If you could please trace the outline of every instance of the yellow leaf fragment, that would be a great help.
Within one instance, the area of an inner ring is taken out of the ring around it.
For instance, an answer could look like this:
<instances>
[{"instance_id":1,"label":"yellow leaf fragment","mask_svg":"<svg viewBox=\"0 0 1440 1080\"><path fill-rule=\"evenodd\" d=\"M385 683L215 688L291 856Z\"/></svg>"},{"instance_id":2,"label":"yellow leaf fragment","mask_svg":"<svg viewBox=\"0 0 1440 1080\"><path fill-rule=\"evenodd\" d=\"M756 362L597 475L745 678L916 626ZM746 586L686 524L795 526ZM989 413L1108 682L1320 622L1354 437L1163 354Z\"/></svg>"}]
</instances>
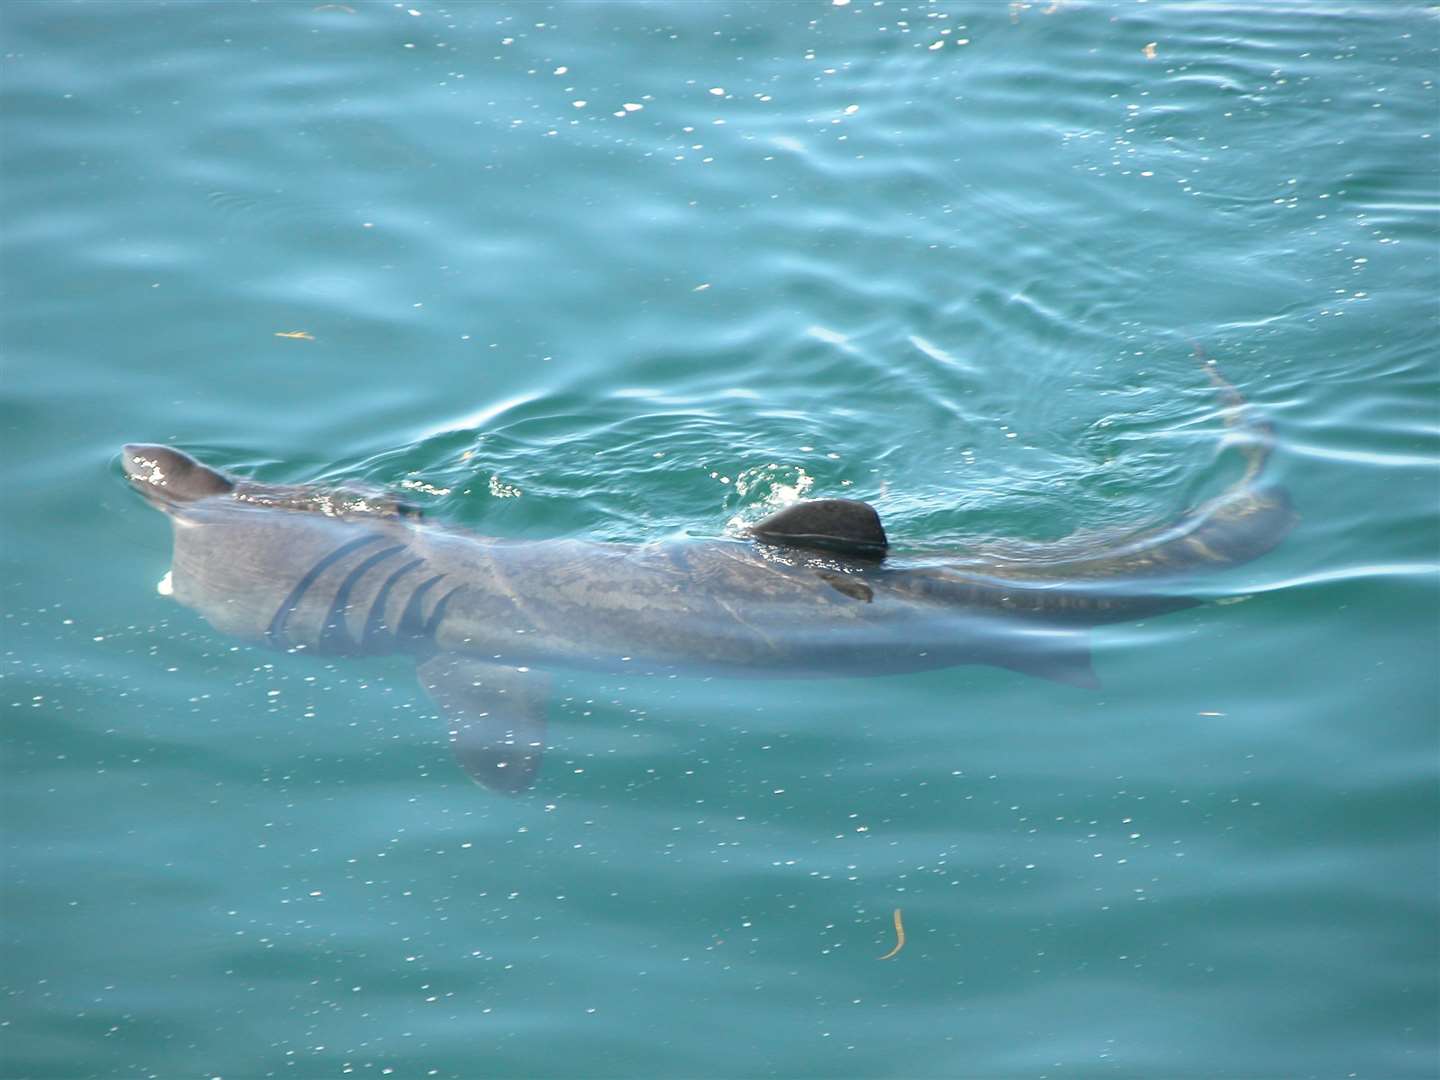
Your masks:
<instances>
[{"instance_id":1,"label":"yellow leaf fragment","mask_svg":"<svg viewBox=\"0 0 1440 1080\"><path fill-rule=\"evenodd\" d=\"M276 332L274 336L282 338L304 340L311 341L315 340L313 335L306 331L299 331Z\"/></svg>"},{"instance_id":2,"label":"yellow leaf fragment","mask_svg":"<svg viewBox=\"0 0 1440 1080\"><path fill-rule=\"evenodd\" d=\"M893 949L877 959L887 960L898 954L905 944L905 934L901 914L901 909L895 908L893 918L897 941Z\"/></svg>"},{"instance_id":3,"label":"yellow leaf fragment","mask_svg":"<svg viewBox=\"0 0 1440 1080\"><path fill-rule=\"evenodd\" d=\"M1021 14L1036 6L1039 0L1011 0L1009 7L1010 18L1013 23L1018 23ZM1047 16L1055 14L1071 1L1069 0L1052 0L1048 7L1043 8L1041 13Z\"/></svg>"}]
</instances>

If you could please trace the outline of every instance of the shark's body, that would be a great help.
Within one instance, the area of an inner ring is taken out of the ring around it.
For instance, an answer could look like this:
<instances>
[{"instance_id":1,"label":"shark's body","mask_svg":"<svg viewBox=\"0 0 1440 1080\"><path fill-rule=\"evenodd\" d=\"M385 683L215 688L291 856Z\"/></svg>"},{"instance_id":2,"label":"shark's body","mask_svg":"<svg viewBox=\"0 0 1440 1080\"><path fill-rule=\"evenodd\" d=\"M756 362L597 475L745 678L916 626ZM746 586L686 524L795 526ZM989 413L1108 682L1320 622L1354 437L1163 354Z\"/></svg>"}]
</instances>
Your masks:
<instances>
[{"instance_id":1,"label":"shark's body","mask_svg":"<svg viewBox=\"0 0 1440 1080\"><path fill-rule=\"evenodd\" d=\"M1192 607L1196 600L1164 591L1165 584L1197 570L1239 564L1270 550L1294 519L1283 490L1255 486L1269 443L1264 429L1251 424L1250 469L1234 488L1163 529L1084 553L1023 559L974 556L887 560L885 535L873 508L834 499L798 504L756 526L754 540L667 543L634 547L569 540L503 541L426 523L395 501L306 487L273 487L234 480L168 447L128 446L123 456L127 475L174 523L174 558L165 589L227 634L288 650L345 655L410 652L419 658L421 679L448 719L457 755L472 777L509 793L529 787L540 762L549 669L574 668L760 675L872 675L976 663L997 665L1079 685L1094 685L1084 628ZM1243 402L1214 374L1230 400L1230 420L1239 425Z\"/></svg>"}]
</instances>

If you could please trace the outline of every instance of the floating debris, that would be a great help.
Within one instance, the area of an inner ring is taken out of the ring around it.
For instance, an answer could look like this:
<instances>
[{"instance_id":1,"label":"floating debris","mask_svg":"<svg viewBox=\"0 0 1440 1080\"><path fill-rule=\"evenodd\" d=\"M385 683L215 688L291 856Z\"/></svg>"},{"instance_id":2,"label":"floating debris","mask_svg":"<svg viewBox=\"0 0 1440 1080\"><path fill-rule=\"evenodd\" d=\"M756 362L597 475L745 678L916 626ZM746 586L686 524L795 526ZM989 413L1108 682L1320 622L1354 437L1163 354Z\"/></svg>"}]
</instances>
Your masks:
<instances>
[{"instance_id":1,"label":"floating debris","mask_svg":"<svg viewBox=\"0 0 1440 1080\"><path fill-rule=\"evenodd\" d=\"M892 958L900 952L905 943L905 935L900 908L895 908L893 918L897 940L893 949L877 959L886 960Z\"/></svg>"},{"instance_id":2,"label":"floating debris","mask_svg":"<svg viewBox=\"0 0 1440 1080\"><path fill-rule=\"evenodd\" d=\"M282 338L312 341L316 339L311 333L301 330L299 331L276 332L274 336Z\"/></svg>"}]
</instances>

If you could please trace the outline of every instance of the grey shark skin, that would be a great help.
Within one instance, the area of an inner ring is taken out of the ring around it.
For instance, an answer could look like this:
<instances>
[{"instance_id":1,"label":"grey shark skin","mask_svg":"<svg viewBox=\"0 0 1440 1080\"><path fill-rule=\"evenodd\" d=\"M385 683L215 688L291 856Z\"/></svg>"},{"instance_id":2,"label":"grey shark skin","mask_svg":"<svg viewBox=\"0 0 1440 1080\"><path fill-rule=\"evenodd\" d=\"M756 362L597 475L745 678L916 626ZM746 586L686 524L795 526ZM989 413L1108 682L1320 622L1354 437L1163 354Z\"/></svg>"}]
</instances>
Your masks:
<instances>
[{"instance_id":1,"label":"grey shark skin","mask_svg":"<svg viewBox=\"0 0 1440 1080\"><path fill-rule=\"evenodd\" d=\"M868 504L840 499L798 503L754 526L751 539L628 546L563 539L534 542L490 538L425 522L413 508L380 492L257 484L228 476L169 446L126 445L121 459L129 481L173 522L173 567L161 587L227 635L284 649L334 656L412 652L423 684L447 720L456 755L471 777L495 790L516 794L532 785L542 757L549 671L554 668L799 676L897 673L972 663L992 664L1078 686L1095 686L1085 628L1183 609L1200 601L1164 589L1183 576L1257 559L1281 541L1295 518L1283 489L1257 483L1271 444L1267 426L1247 420L1241 397L1209 367L1225 399L1227 423L1248 429L1246 473L1231 489L1192 510L1174 524L1086 550L1037 549L1025 557L962 553L891 559L880 518Z\"/></svg>"}]
</instances>

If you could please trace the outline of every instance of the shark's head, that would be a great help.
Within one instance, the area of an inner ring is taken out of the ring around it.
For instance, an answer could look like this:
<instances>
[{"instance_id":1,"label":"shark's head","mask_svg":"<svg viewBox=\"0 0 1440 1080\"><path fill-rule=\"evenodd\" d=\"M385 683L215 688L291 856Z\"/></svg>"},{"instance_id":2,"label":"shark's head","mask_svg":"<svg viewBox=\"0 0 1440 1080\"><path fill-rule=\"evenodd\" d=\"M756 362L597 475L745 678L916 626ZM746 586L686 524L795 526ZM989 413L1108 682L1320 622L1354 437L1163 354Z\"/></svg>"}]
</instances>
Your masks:
<instances>
[{"instance_id":1,"label":"shark's head","mask_svg":"<svg viewBox=\"0 0 1440 1080\"><path fill-rule=\"evenodd\" d=\"M128 479L153 505L170 515L185 517L186 506L216 496L230 496L234 505L251 509L265 508L345 518L402 518L414 521L423 517L420 508L384 490L351 484L342 486L310 485L277 485L232 478L169 446L130 443L122 449L122 465Z\"/></svg>"},{"instance_id":2,"label":"shark's head","mask_svg":"<svg viewBox=\"0 0 1440 1080\"><path fill-rule=\"evenodd\" d=\"M172 510L183 504L213 496L227 494L234 489L235 483L223 474L199 462L181 451L161 445L129 444L122 449L122 466L128 479L150 502L163 510Z\"/></svg>"}]
</instances>

